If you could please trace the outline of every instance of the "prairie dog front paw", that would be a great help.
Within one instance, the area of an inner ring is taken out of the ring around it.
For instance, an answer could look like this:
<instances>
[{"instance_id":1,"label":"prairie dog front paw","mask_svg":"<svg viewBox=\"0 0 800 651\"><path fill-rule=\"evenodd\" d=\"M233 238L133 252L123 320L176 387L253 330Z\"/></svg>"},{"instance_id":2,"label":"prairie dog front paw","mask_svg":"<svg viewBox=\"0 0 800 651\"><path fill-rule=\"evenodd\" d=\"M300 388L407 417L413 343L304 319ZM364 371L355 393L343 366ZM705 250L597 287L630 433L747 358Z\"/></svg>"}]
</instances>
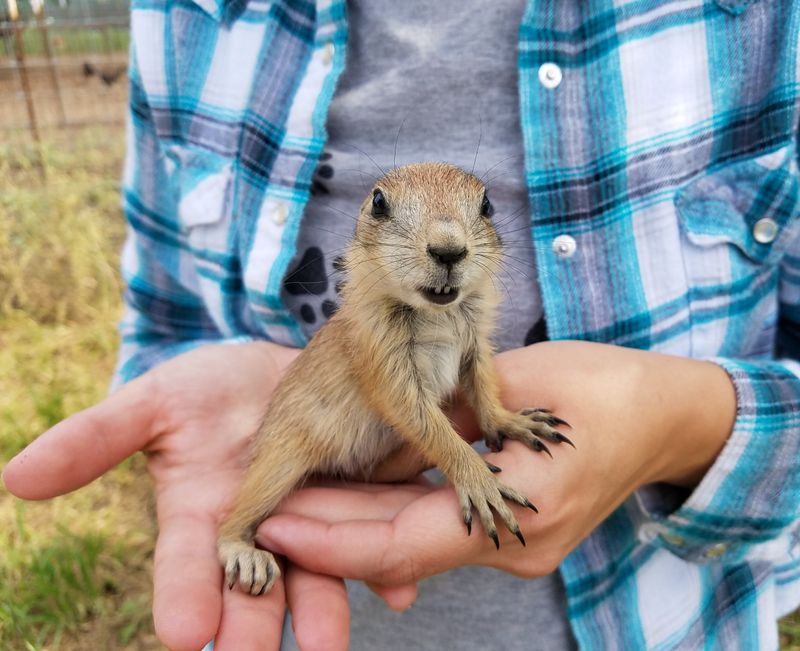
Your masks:
<instances>
[{"instance_id":1,"label":"prairie dog front paw","mask_svg":"<svg viewBox=\"0 0 800 651\"><path fill-rule=\"evenodd\" d=\"M480 466L453 485L458 496L463 518L468 534L472 532L472 509L476 511L487 535L491 538L498 549L500 545L492 510L498 515L510 532L514 534L524 546L525 541L515 517L505 502L505 499L538 512L535 506L524 495L500 482L489 467Z\"/></svg>"},{"instance_id":2,"label":"prairie dog front paw","mask_svg":"<svg viewBox=\"0 0 800 651\"><path fill-rule=\"evenodd\" d=\"M253 544L240 541L225 541L219 543L218 550L219 558L225 570L225 579L229 590L238 582L243 591L252 595L260 595L269 591L281 574L280 569L272 553L255 548Z\"/></svg>"},{"instance_id":3,"label":"prairie dog front paw","mask_svg":"<svg viewBox=\"0 0 800 651\"><path fill-rule=\"evenodd\" d=\"M504 410L497 421L487 426L484 432L484 441L489 448L495 451L501 451L503 447L503 441L507 439L520 441L537 452L545 452L552 456L549 449L542 439L558 444L566 443L574 448L573 442L554 427L559 425L570 427L566 421L552 414L549 410L528 408L515 413Z\"/></svg>"}]
</instances>

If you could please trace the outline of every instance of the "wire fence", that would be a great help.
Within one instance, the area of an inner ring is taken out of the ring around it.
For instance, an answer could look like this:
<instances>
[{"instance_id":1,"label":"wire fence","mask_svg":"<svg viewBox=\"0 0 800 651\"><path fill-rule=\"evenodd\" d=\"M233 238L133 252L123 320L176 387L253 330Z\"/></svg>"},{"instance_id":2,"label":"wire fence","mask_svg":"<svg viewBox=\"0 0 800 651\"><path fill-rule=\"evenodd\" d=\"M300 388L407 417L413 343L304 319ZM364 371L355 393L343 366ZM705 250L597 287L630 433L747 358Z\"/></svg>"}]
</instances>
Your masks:
<instances>
[{"instance_id":1,"label":"wire fence","mask_svg":"<svg viewBox=\"0 0 800 651\"><path fill-rule=\"evenodd\" d=\"M51 4L35 0L0 0L0 129L29 130L38 141L41 129L102 124L121 124L124 120L127 91L126 79L129 37L129 19L127 5L114 0L59 0Z\"/></svg>"}]
</instances>

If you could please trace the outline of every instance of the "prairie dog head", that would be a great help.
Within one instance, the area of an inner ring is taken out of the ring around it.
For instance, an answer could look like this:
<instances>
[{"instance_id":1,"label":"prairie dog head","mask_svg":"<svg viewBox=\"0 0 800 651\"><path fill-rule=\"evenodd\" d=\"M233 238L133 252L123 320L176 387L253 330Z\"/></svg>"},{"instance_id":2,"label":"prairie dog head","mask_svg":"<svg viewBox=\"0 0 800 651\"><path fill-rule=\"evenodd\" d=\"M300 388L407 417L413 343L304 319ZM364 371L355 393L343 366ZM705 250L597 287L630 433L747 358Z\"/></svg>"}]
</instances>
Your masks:
<instances>
[{"instance_id":1,"label":"prairie dog head","mask_svg":"<svg viewBox=\"0 0 800 651\"><path fill-rule=\"evenodd\" d=\"M469 296L495 297L494 278L500 266L501 242L492 224L493 208L487 196L485 185L476 177L452 165L441 163L418 163L394 169L378 180L361 206L355 239L348 252L346 265L349 277L346 293L356 300L370 297L395 299L416 308L432 310L447 310Z\"/></svg>"}]
</instances>

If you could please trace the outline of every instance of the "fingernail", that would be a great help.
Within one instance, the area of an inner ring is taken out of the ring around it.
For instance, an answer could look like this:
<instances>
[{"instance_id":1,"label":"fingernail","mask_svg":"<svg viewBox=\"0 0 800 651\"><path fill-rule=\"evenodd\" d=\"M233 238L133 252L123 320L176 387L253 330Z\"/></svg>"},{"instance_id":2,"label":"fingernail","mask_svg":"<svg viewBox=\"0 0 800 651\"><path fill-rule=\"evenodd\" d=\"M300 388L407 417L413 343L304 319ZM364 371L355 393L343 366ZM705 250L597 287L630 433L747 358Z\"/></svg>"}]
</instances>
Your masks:
<instances>
[{"instance_id":1,"label":"fingernail","mask_svg":"<svg viewBox=\"0 0 800 651\"><path fill-rule=\"evenodd\" d=\"M278 522L270 518L261 523L257 530L255 537L256 542L261 546L273 552L281 555L285 555L285 547L282 543L290 534L285 526Z\"/></svg>"}]
</instances>

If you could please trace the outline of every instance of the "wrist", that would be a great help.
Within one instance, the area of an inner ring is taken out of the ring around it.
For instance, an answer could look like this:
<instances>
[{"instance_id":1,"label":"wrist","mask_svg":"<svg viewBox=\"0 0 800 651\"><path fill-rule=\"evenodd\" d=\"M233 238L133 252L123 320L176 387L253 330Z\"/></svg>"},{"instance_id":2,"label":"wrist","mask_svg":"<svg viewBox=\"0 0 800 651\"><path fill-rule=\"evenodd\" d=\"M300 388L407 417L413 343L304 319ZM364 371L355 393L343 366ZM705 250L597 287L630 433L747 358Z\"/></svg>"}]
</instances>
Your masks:
<instances>
[{"instance_id":1,"label":"wrist","mask_svg":"<svg viewBox=\"0 0 800 651\"><path fill-rule=\"evenodd\" d=\"M301 349L284 346L267 341L260 340L240 344L253 351L254 355L258 355L263 357L266 363L273 365L282 374L300 353Z\"/></svg>"},{"instance_id":2,"label":"wrist","mask_svg":"<svg viewBox=\"0 0 800 651\"><path fill-rule=\"evenodd\" d=\"M666 373L669 401L665 406L666 413L673 413L671 427L666 428L660 464L656 471L655 481L691 488L699 484L724 447L733 429L736 415L736 395L733 383L725 370L711 362L679 358L669 358L662 371Z\"/></svg>"}]
</instances>

